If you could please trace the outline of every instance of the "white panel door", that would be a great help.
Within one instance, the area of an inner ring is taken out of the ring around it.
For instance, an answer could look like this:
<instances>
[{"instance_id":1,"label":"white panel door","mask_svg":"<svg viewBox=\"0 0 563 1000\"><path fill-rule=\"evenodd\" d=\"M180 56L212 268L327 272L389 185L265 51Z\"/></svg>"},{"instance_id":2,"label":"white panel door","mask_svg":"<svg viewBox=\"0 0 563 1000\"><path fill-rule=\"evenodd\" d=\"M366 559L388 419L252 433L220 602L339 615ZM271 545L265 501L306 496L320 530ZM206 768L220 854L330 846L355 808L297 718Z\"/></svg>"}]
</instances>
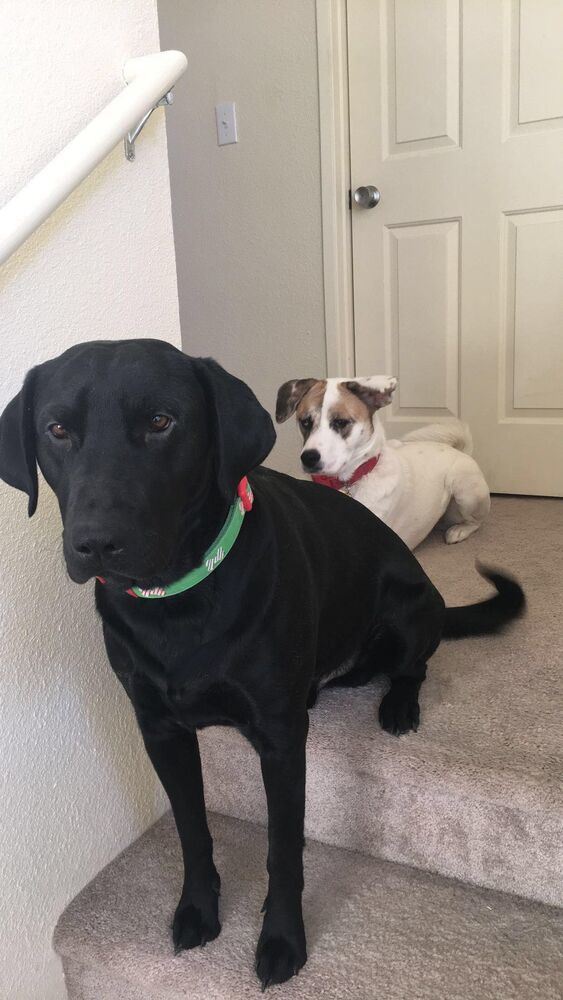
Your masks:
<instances>
[{"instance_id":1,"label":"white panel door","mask_svg":"<svg viewBox=\"0 0 563 1000\"><path fill-rule=\"evenodd\" d=\"M348 0L351 190L371 184L380 189L380 202L375 208L352 206L354 313L357 375L384 373L399 375L399 394L387 418L388 431L397 436L422 423L458 416L470 423L477 457L493 491L563 496L563 0Z\"/></svg>"}]
</instances>

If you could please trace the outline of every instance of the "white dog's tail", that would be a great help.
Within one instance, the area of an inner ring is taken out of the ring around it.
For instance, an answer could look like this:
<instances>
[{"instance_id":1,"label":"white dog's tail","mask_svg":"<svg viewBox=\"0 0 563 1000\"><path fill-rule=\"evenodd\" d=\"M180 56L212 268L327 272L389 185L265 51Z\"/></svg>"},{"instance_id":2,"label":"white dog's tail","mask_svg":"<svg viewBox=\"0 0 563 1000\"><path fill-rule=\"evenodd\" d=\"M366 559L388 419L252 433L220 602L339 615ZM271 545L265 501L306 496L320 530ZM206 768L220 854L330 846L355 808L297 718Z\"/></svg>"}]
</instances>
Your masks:
<instances>
[{"instance_id":1,"label":"white dog's tail","mask_svg":"<svg viewBox=\"0 0 563 1000\"><path fill-rule=\"evenodd\" d=\"M431 424L411 432L402 437L402 442L417 441L429 441L443 443L468 454L472 453L473 444L471 433L467 424L457 420L453 420L438 424Z\"/></svg>"}]
</instances>

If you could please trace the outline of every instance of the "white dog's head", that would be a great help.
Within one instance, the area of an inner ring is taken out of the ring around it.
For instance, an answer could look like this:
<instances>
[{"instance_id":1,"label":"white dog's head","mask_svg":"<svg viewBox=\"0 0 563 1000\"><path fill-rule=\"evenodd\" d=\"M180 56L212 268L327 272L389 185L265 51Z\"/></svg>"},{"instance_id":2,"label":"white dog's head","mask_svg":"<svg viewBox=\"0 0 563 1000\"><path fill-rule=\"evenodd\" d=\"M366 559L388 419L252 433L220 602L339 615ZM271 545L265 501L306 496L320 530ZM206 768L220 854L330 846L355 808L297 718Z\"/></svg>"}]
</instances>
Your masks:
<instances>
[{"instance_id":1,"label":"white dog's head","mask_svg":"<svg viewBox=\"0 0 563 1000\"><path fill-rule=\"evenodd\" d=\"M310 474L319 473L337 477L344 481L351 477L356 468L369 456L374 455L384 442L384 433L376 411L390 403L398 380L391 376L380 375L353 379L334 378L319 380L313 378L292 380L281 386L278 392L276 410L276 421L282 423L295 413L304 441L301 457L303 469Z\"/></svg>"}]
</instances>

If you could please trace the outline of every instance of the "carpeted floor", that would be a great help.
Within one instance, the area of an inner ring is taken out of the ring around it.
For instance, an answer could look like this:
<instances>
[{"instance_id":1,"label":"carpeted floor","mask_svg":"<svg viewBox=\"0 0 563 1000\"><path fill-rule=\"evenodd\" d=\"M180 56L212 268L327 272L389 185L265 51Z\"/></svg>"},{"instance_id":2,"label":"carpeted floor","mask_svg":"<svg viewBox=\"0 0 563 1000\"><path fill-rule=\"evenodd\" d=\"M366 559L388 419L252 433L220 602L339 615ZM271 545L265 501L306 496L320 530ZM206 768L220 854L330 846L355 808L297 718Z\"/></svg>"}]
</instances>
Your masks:
<instances>
[{"instance_id":1,"label":"carpeted floor","mask_svg":"<svg viewBox=\"0 0 563 1000\"><path fill-rule=\"evenodd\" d=\"M560 1000L563 983L563 911L504 895L474 888L408 868L311 842L306 847L304 912L308 935L309 961L296 980L267 991L273 998L391 1000ZM216 859L222 877L221 936L204 948L175 957L172 952L169 927L181 882L181 858L172 821L168 815L95 879L73 902L59 924L54 944L64 959L70 1000L246 1000L261 995L252 964L261 921L260 910L265 893L266 831L229 818L214 816L212 822Z\"/></svg>"},{"instance_id":2,"label":"carpeted floor","mask_svg":"<svg viewBox=\"0 0 563 1000\"><path fill-rule=\"evenodd\" d=\"M528 601L528 615L502 637L445 643L434 657L422 703L426 705L424 737L436 748L447 748L451 753L454 732L457 753L479 766L485 757L492 765L540 782L555 782L561 792L563 752L563 500L507 497L493 497L491 517L482 529L461 544L447 547L436 534L424 543L416 554L450 605L470 602L484 595L484 584L474 570L475 559L512 571L524 586Z\"/></svg>"}]
</instances>

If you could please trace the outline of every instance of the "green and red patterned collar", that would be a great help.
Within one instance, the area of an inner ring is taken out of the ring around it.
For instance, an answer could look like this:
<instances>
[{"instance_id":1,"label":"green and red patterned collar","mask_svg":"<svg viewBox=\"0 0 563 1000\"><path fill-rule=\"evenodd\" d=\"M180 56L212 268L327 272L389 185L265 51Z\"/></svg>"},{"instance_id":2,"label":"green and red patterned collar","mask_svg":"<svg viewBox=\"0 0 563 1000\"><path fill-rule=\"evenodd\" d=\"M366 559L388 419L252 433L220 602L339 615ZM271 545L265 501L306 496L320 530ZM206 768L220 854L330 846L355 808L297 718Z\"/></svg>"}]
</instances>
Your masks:
<instances>
[{"instance_id":1,"label":"green and red patterned collar","mask_svg":"<svg viewBox=\"0 0 563 1000\"><path fill-rule=\"evenodd\" d=\"M205 554L200 565L191 570L181 578L166 586L157 586L147 589L134 586L126 591L131 596L149 599L156 599L177 595L195 586L210 575L222 562L232 548L239 534L246 512L252 510L253 500L253 493L246 477L243 477L238 486L236 499L231 506L222 530ZM96 577L103 584L107 581L102 577Z\"/></svg>"}]
</instances>

